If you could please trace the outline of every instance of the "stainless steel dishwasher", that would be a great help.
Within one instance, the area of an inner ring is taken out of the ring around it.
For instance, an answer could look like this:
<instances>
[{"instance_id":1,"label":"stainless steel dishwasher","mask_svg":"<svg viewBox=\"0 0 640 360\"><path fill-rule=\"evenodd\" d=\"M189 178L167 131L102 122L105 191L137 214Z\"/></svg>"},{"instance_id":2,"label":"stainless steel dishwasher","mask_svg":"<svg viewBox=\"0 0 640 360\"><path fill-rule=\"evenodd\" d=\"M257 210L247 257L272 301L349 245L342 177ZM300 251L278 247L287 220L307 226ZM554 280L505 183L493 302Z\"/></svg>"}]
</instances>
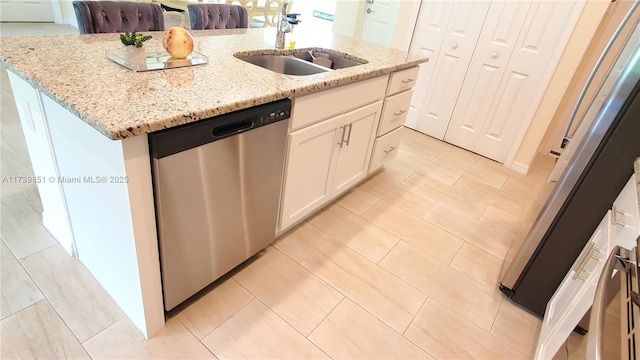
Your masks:
<instances>
[{"instance_id":1,"label":"stainless steel dishwasher","mask_svg":"<svg viewBox=\"0 0 640 360\"><path fill-rule=\"evenodd\" d=\"M202 289L274 241L284 162L288 120L292 101L285 99L193 123L149 134L151 156L165 309L170 310Z\"/></svg>"}]
</instances>

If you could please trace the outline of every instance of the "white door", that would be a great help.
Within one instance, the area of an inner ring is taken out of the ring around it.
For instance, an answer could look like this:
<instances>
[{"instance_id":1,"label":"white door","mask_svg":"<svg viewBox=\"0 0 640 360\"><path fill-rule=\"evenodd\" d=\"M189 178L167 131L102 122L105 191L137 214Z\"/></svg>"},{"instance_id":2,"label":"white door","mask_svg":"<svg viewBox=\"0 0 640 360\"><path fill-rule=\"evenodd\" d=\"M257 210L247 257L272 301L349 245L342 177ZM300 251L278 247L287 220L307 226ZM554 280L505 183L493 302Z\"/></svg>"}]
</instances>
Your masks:
<instances>
[{"instance_id":1,"label":"white door","mask_svg":"<svg viewBox=\"0 0 640 360\"><path fill-rule=\"evenodd\" d=\"M333 118L291 133L289 137L288 162L286 166L285 183L281 217L281 229L285 229L330 200L331 194L331 182L335 165L334 159L337 154L339 137L342 133L339 127L344 119L338 118Z\"/></svg>"},{"instance_id":2,"label":"white door","mask_svg":"<svg viewBox=\"0 0 640 360\"><path fill-rule=\"evenodd\" d=\"M439 54L453 7L453 2L449 1L430 1L421 3L418 18L412 39L410 51L416 53L429 57L430 61L420 64L420 70L409 109L406 121L404 125L413 129L417 129L422 101L426 97L429 86L434 77L434 71Z\"/></svg>"},{"instance_id":3,"label":"white door","mask_svg":"<svg viewBox=\"0 0 640 360\"><path fill-rule=\"evenodd\" d=\"M487 123L490 109L521 31L524 22L531 5L531 1L493 1L491 4L466 75L457 103L446 131L445 140L467 149L473 149L478 139L483 126Z\"/></svg>"},{"instance_id":4,"label":"white door","mask_svg":"<svg viewBox=\"0 0 640 360\"><path fill-rule=\"evenodd\" d=\"M426 97L421 100L417 99L416 103L420 108L416 130L440 139L443 139L477 42L485 17L490 5L490 1L460 1L454 3L451 12L445 33L439 34L439 27L433 28L431 32L443 36L439 54L436 59L430 60L427 66L433 66L426 92ZM433 12L432 19L439 23L443 20L450 5L425 3ZM430 44L426 34L421 44L416 42L412 47L433 47L437 40ZM416 33L421 32L423 28L416 28ZM421 11L420 17L427 15ZM434 65L428 65L434 61Z\"/></svg>"},{"instance_id":5,"label":"white door","mask_svg":"<svg viewBox=\"0 0 640 360\"><path fill-rule=\"evenodd\" d=\"M0 0L0 21L5 22L54 22L54 17L52 8L52 4L50 0L44 1L36 1L32 0L28 1L20 0Z\"/></svg>"},{"instance_id":6,"label":"white door","mask_svg":"<svg viewBox=\"0 0 640 360\"><path fill-rule=\"evenodd\" d=\"M332 198L347 190L353 185L364 178L367 174L372 149L379 117L382 109L382 100L372 104L337 117L343 121L343 128L345 132L343 137L344 141L338 146L339 148L335 173L332 183L332 187L331 196Z\"/></svg>"},{"instance_id":7,"label":"white door","mask_svg":"<svg viewBox=\"0 0 640 360\"><path fill-rule=\"evenodd\" d=\"M490 107L485 121L481 124L475 124L476 134L475 145L463 147L499 162L504 162L522 126L529 121L538 105L541 97L538 92L544 89L551 77L545 73L552 59L559 60L554 54L559 47L564 48L566 42L559 43L559 39L568 25L568 21L578 4L574 1L533 1L512 55ZM459 132L453 132L445 137L446 141L455 144L470 143L465 139L458 139ZM477 85L471 82L467 86L473 87ZM568 26L575 26L574 21Z\"/></svg>"},{"instance_id":8,"label":"white door","mask_svg":"<svg viewBox=\"0 0 640 360\"><path fill-rule=\"evenodd\" d=\"M361 39L387 46L391 46L400 9L401 1L393 0L367 0L365 8L365 13L362 30Z\"/></svg>"}]
</instances>

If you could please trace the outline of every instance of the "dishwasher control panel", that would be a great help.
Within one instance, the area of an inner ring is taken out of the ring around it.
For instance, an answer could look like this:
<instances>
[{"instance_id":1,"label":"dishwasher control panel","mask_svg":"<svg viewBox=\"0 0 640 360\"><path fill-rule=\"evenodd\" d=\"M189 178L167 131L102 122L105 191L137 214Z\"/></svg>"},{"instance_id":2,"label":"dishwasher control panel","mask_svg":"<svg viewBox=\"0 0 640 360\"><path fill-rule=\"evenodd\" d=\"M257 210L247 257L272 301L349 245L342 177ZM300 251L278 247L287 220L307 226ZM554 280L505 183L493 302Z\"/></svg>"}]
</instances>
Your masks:
<instances>
[{"instance_id":1,"label":"dishwasher control panel","mask_svg":"<svg viewBox=\"0 0 640 360\"><path fill-rule=\"evenodd\" d=\"M282 120L290 118L290 108L283 108L281 109L277 109L267 114L262 114L258 116L256 121L258 125L263 125Z\"/></svg>"}]
</instances>

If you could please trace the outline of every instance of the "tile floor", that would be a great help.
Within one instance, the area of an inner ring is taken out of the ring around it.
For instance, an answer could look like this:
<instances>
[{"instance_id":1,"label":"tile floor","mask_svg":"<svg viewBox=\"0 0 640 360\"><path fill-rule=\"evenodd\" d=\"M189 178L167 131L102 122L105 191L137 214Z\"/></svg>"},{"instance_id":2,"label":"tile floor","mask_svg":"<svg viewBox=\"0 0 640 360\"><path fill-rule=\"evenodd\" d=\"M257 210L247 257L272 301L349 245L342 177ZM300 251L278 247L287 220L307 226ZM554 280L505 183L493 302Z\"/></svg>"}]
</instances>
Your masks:
<instances>
[{"instance_id":1,"label":"tile floor","mask_svg":"<svg viewBox=\"0 0 640 360\"><path fill-rule=\"evenodd\" d=\"M69 257L41 225L41 207L36 187L28 184L1 184L1 252L0 353L2 358L180 358L259 359L362 358L511 359L532 358L541 321L504 298L497 288L500 273L509 259L508 250L553 163L553 158L539 157L526 177L479 156L406 128L397 158L382 170L297 227L280 237L275 243L171 313L167 317L166 327L152 339L146 340L76 258ZM32 170L6 73L2 70L0 177L32 174ZM3 36L7 26L0 25Z\"/></svg>"}]
</instances>

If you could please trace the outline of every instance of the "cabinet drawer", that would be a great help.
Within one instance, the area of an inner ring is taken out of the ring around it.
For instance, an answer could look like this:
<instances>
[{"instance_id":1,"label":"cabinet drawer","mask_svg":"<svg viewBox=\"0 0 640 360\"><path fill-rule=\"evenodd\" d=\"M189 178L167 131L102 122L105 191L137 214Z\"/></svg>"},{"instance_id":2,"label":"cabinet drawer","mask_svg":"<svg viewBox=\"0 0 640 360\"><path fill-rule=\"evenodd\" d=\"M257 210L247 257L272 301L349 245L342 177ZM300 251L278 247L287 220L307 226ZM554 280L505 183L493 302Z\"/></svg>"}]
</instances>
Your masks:
<instances>
[{"instance_id":1,"label":"cabinet drawer","mask_svg":"<svg viewBox=\"0 0 640 360\"><path fill-rule=\"evenodd\" d=\"M633 174L614 202L612 209L612 242L611 246L618 245L630 249L636 246L636 239L640 233L637 191L637 180Z\"/></svg>"},{"instance_id":2,"label":"cabinet drawer","mask_svg":"<svg viewBox=\"0 0 640 360\"><path fill-rule=\"evenodd\" d=\"M381 136L398 127L404 123L406 118L413 94L413 90L410 90L394 95L385 99L382 115L376 135Z\"/></svg>"},{"instance_id":3,"label":"cabinet drawer","mask_svg":"<svg viewBox=\"0 0 640 360\"><path fill-rule=\"evenodd\" d=\"M375 142L369 169L369 173L376 170L381 167L387 162L391 160L396 156L401 139L402 132L402 128L400 127L376 139Z\"/></svg>"},{"instance_id":4,"label":"cabinet drawer","mask_svg":"<svg viewBox=\"0 0 640 360\"><path fill-rule=\"evenodd\" d=\"M290 131L294 131L303 127L334 116L353 110L382 99L384 96L385 88L387 84L388 76L384 75L379 77L339 87L300 97L294 99Z\"/></svg>"},{"instance_id":5,"label":"cabinet drawer","mask_svg":"<svg viewBox=\"0 0 640 360\"><path fill-rule=\"evenodd\" d=\"M406 90L411 89L415 84L418 77L419 68L418 66L398 71L391 74L387 88L386 94L390 95Z\"/></svg>"}]
</instances>

